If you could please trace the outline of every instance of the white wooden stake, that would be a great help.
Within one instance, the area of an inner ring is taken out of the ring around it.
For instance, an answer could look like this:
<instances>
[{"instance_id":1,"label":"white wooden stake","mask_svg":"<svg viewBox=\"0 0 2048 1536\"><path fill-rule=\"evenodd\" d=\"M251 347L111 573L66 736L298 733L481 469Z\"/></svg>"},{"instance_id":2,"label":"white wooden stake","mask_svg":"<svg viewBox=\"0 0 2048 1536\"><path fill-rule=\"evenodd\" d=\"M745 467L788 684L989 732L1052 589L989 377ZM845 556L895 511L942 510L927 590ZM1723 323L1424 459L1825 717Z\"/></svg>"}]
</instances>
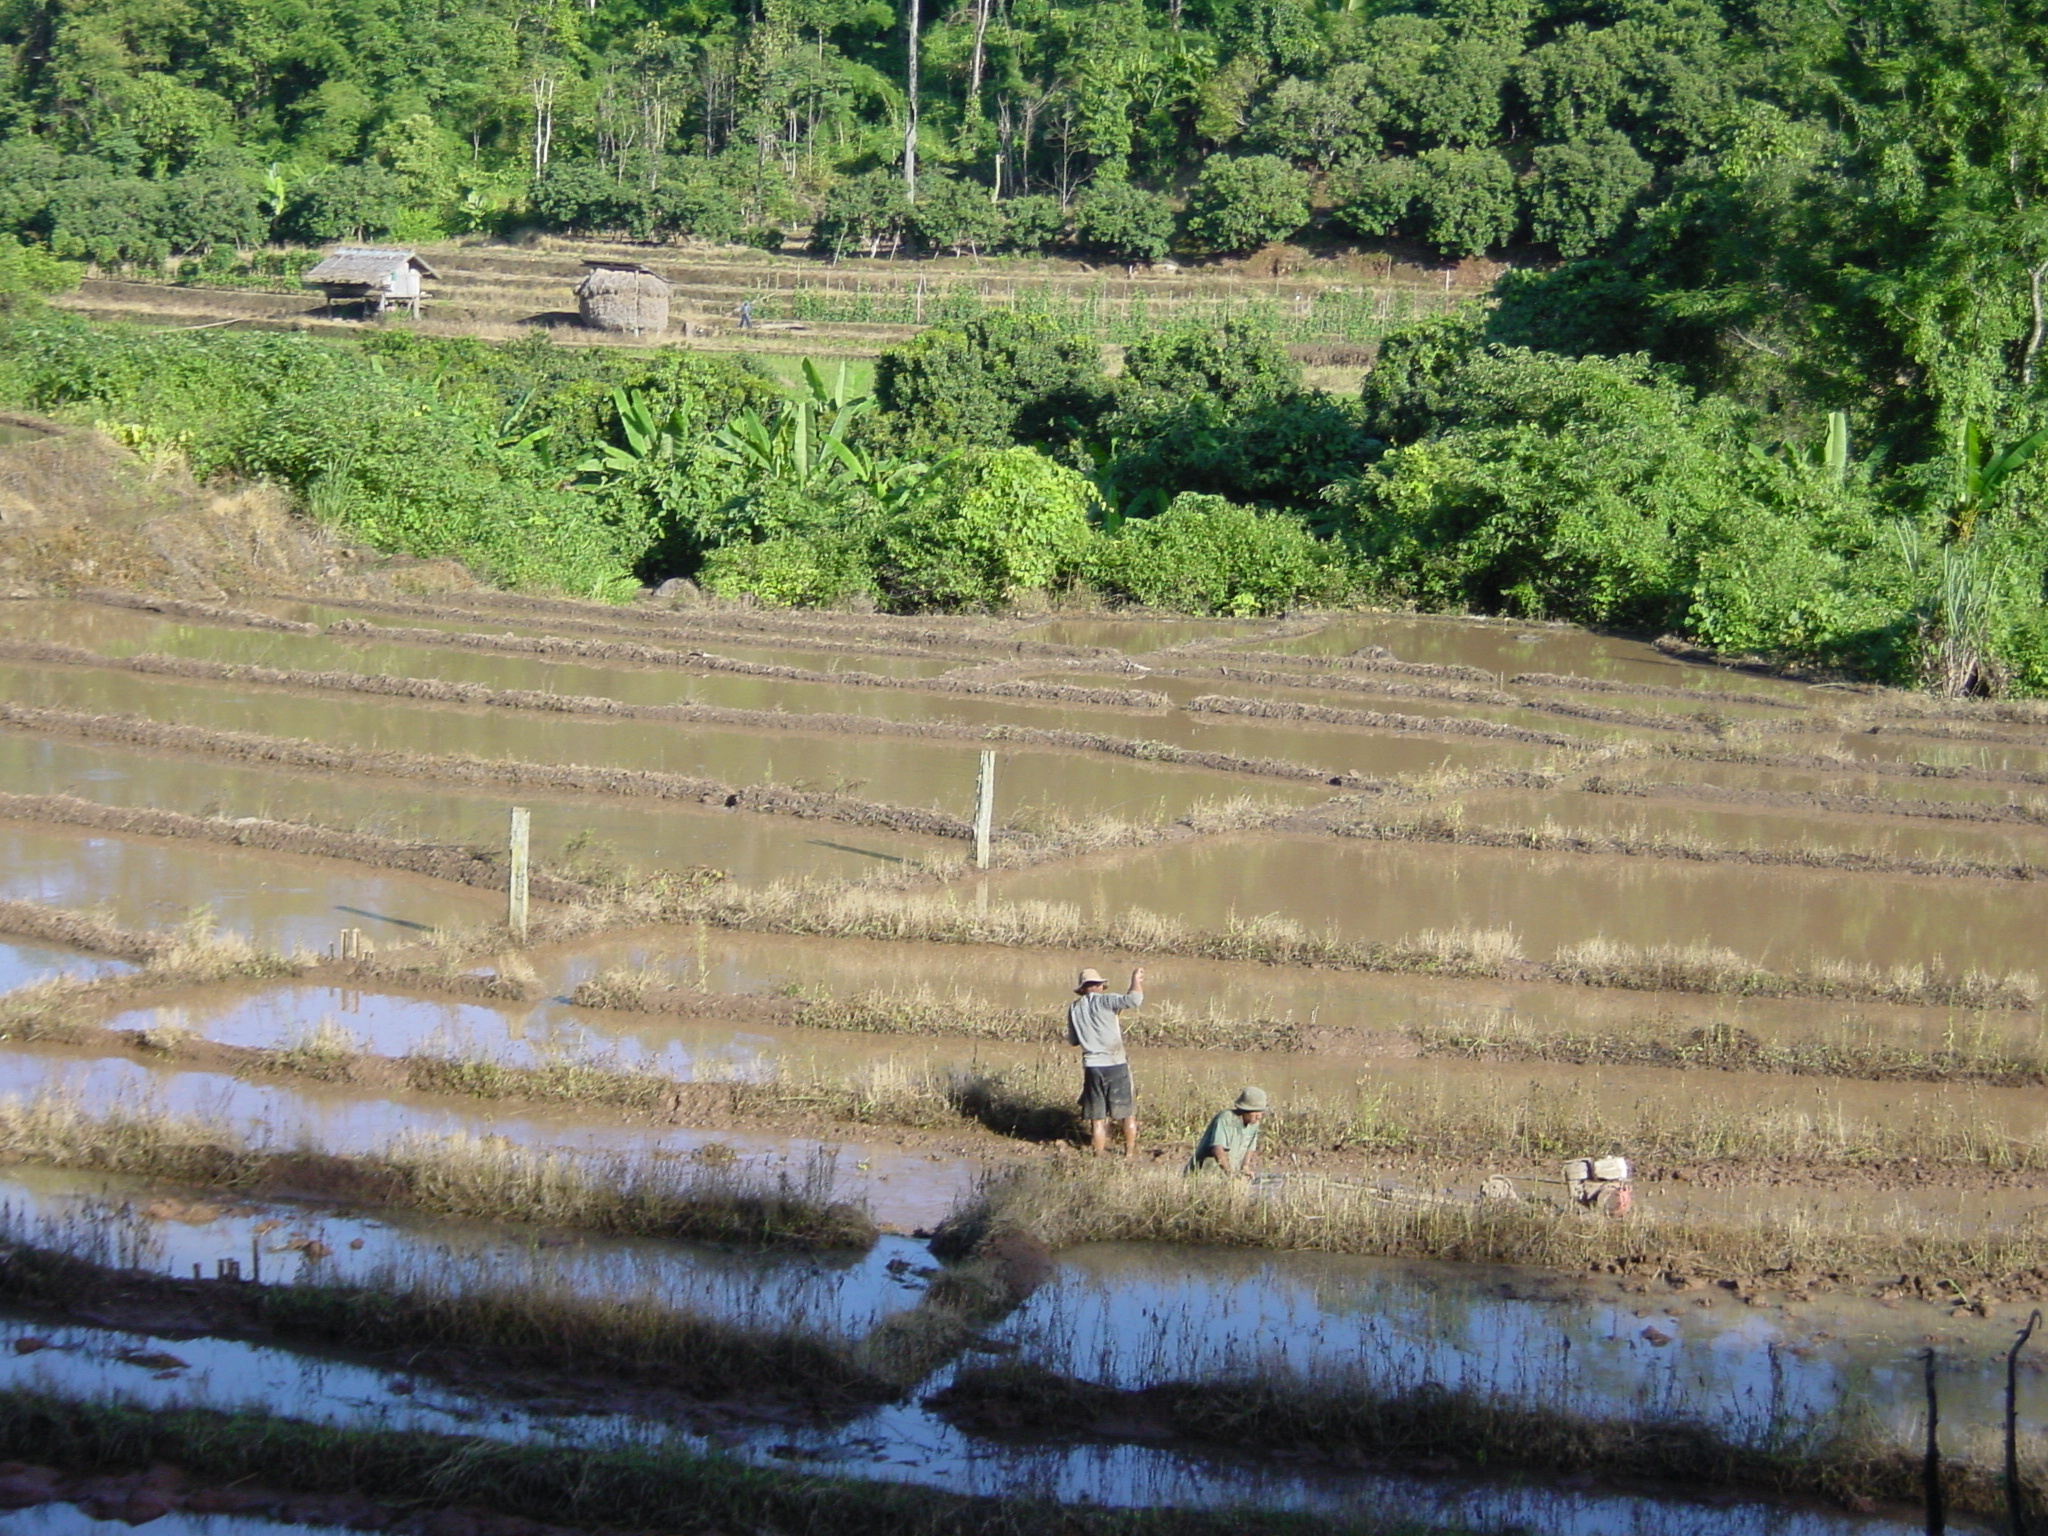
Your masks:
<instances>
[{"instance_id":1,"label":"white wooden stake","mask_svg":"<svg viewBox=\"0 0 2048 1536\"><path fill-rule=\"evenodd\" d=\"M528 931L530 814L526 807L512 807L510 815L510 853L508 921L514 940L522 945L526 940Z\"/></svg>"},{"instance_id":2,"label":"white wooden stake","mask_svg":"<svg viewBox=\"0 0 2048 1536\"><path fill-rule=\"evenodd\" d=\"M994 802L996 753L992 750L983 750L980 756L980 766L977 783L977 799L974 824L976 868L983 870L990 868L992 825Z\"/></svg>"}]
</instances>

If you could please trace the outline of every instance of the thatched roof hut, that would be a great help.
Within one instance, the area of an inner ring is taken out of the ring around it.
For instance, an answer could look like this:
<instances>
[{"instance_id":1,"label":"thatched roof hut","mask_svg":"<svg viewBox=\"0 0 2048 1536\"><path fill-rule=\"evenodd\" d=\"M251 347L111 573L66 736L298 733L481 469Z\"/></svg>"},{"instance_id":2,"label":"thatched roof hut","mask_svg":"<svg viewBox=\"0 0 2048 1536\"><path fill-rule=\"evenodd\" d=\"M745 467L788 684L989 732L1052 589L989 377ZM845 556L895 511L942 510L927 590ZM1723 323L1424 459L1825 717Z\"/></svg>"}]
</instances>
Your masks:
<instances>
[{"instance_id":1,"label":"thatched roof hut","mask_svg":"<svg viewBox=\"0 0 2048 1536\"><path fill-rule=\"evenodd\" d=\"M417 317L423 292L421 278L436 278L440 275L412 250L345 246L337 248L304 274L303 283L323 290L329 307L338 302L358 302L377 315L396 305L406 306Z\"/></svg>"},{"instance_id":2,"label":"thatched roof hut","mask_svg":"<svg viewBox=\"0 0 2048 1536\"><path fill-rule=\"evenodd\" d=\"M667 329L670 284L645 266L633 263L586 260L589 270L575 289L582 325L597 330L641 336L660 334Z\"/></svg>"}]
</instances>

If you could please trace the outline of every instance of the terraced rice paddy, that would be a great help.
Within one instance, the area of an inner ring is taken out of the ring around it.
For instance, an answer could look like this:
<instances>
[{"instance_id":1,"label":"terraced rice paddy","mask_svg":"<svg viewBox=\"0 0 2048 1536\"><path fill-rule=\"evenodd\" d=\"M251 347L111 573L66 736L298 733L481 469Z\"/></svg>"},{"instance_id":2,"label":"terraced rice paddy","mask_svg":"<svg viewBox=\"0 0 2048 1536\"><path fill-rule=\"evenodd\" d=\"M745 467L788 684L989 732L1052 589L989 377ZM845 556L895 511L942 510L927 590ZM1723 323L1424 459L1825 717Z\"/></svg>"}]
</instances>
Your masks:
<instances>
[{"instance_id":1,"label":"terraced rice paddy","mask_svg":"<svg viewBox=\"0 0 2048 1536\"><path fill-rule=\"evenodd\" d=\"M131 1495L90 1476L175 1465L163 1526L251 1478L305 1529L370 1518L345 1497L579 1529L653 1528L656 1484L730 1528L857 1530L959 1530L973 1494L1000 1498L1007 1531L1064 1530L1083 1494L1148 1530L1289 1529L1291 1515L1376 1529L1876 1534L1920 1528L1921 1353L1935 1351L1950 1499L1964 1520L1999 1511L2004 1350L2048 1284L2048 1054L2040 949L2048 849L2048 715L1756 676L1577 631L1368 614L1229 624L1095 616L939 620L533 602L168 604L107 594L0 606L0 1194L10 1258L0 1266L0 1423L12 1455L63 1474L8 1530L72 1530ZM1075 966L1142 966L1148 1002L1129 1022L1143 1125L1136 1166L1084 1155L1061 1011ZM1235 1188L1178 1172L1203 1121L1248 1082L1274 1094L1259 1182ZM1635 1161L1634 1208L1618 1219L1568 1209L1559 1165L1614 1152ZM2042 1380L2025 1354L2018 1373L2025 1497L2048 1494ZM508 929L507 811L533 816L530 930ZM992 869L972 866L975 776L997 754Z\"/></svg>"}]
</instances>

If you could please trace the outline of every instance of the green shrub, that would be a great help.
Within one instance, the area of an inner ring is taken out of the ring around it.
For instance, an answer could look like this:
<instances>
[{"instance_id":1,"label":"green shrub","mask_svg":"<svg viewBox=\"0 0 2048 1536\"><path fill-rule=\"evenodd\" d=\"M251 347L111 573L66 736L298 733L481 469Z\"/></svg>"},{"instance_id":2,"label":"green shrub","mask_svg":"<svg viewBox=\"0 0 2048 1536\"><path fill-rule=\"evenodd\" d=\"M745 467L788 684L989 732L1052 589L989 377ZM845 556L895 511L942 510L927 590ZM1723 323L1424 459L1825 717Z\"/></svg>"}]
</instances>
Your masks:
<instances>
[{"instance_id":1,"label":"green shrub","mask_svg":"<svg viewBox=\"0 0 2048 1536\"><path fill-rule=\"evenodd\" d=\"M1255 155L1242 157L1214 156L1206 162L1188 202L1188 235L1197 248L1217 255L1244 254L1295 233L1310 217L1308 176L1275 155Z\"/></svg>"},{"instance_id":2,"label":"green shrub","mask_svg":"<svg viewBox=\"0 0 2048 1536\"><path fill-rule=\"evenodd\" d=\"M740 243L768 252L780 252L785 242L787 233L777 224L759 224L747 228L740 234Z\"/></svg>"},{"instance_id":3,"label":"green shrub","mask_svg":"<svg viewBox=\"0 0 2048 1536\"><path fill-rule=\"evenodd\" d=\"M1089 517L1096 504L1094 488L1080 475L1027 448L971 448L935 469L909 503L884 524L880 541L878 577L888 604L898 611L996 609L1027 593L1046 591L1074 574L1091 535Z\"/></svg>"},{"instance_id":4,"label":"green shrub","mask_svg":"<svg viewBox=\"0 0 2048 1536\"><path fill-rule=\"evenodd\" d=\"M917 201L910 210L909 223L918 240L929 249L974 254L996 247L1003 235L1003 221L987 187L947 175L927 174L919 177Z\"/></svg>"},{"instance_id":5,"label":"green shrub","mask_svg":"<svg viewBox=\"0 0 2048 1536\"><path fill-rule=\"evenodd\" d=\"M1028 253L1041 253L1054 248L1064 239L1070 219L1057 198L1045 195L1032 195L1010 199L997 206L1003 220L1003 243L1006 249Z\"/></svg>"},{"instance_id":6,"label":"green shrub","mask_svg":"<svg viewBox=\"0 0 2048 1536\"><path fill-rule=\"evenodd\" d=\"M1586 255L1610 239L1620 227L1633 202L1650 184L1651 168L1625 136L1610 131L1592 140L1539 147L1533 155L1533 180L1529 196L1531 230L1537 239L1553 245L1563 256L1574 258Z\"/></svg>"},{"instance_id":7,"label":"green shrub","mask_svg":"<svg viewBox=\"0 0 2048 1536\"><path fill-rule=\"evenodd\" d=\"M877 361L875 395L898 435L910 442L937 444L972 443L995 447L1017 442L1061 441L1093 420L1106 397L1098 349L1092 339L1066 331L1048 318L1006 310L987 313L955 327L935 326L901 346L885 351Z\"/></svg>"},{"instance_id":8,"label":"green shrub","mask_svg":"<svg viewBox=\"0 0 2048 1536\"><path fill-rule=\"evenodd\" d=\"M82 270L77 264L60 260L44 248L23 243L10 234L0 234L0 312L70 290L78 284Z\"/></svg>"},{"instance_id":9,"label":"green shrub","mask_svg":"<svg viewBox=\"0 0 2048 1536\"><path fill-rule=\"evenodd\" d=\"M834 257L859 254L878 256L885 248L893 251L908 231L911 211L900 176L890 169L880 169L837 183L826 196L814 225L810 244L813 251Z\"/></svg>"},{"instance_id":10,"label":"green shrub","mask_svg":"<svg viewBox=\"0 0 2048 1536\"><path fill-rule=\"evenodd\" d=\"M1104 593L1142 604L1188 612L1245 616L1276 613L1308 602L1328 602L1343 596L1351 581L1343 552L1315 538L1297 517L1246 508L1214 495L1182 494L1159 517L1125 523L1117 535L1096 541L1086 552L1086 578Z\"/></svg>"},{"instance_id":11,"label":"green shrub","mask_svg":"<svg viewBox=\"0 0 2048 1536\"><path fill-rule=\"evenodd\" d=\"M708 552L696 578L704 590L729 599L748 595L771 607L821 606L878 593L867 541L844 533L773 538L759 543L730 544Z\"/></svg>"},{"instance_id":12,"label":"green shrub","mask_svg":"<svg viewBox=\"0 0 2048 1536\"><path fill-rule=\"evenodd\" d=\"M1123 263L1155 263L1165 256L1173 236L1175 219L1171 203L1161 194L1147 191L1120 180L1099 182L1078 200L1074 233L1080 246L1090 253Z\"/></svg>"}]
</instances>

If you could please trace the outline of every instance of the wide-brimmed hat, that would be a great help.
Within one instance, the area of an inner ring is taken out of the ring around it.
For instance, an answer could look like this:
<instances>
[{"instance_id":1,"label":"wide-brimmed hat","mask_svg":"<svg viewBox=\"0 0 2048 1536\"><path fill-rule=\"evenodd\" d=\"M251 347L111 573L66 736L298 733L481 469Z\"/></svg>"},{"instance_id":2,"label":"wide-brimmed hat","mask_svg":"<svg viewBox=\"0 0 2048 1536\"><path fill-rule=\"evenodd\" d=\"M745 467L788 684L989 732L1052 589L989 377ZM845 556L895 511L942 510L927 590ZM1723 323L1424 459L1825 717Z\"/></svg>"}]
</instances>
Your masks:
<instances>
[{"instance_id":1,"label":"wide-brimmed hat","mask_svg":"<svg viewBox=\"0 0 2048 1536\"><path fill-rule=\"evenodd\" d=\"M1233 1106L1234 1110L1242 1112L1266 1112L1269 1107L1269 1096L1263 1088L1248 1085L1241 1092Z\"/></svg>"},{"instance_id":2,"label":"wide-brimmed hat","mask_svg":"<svg viewBox=\"0 0 2048 1536\"><path fill-rule=\"evenodd\" d=\"M1078 975L1076 993L1084 993L1090 985L1106 985L1104 978L1100 973L1092 968L1083 968Z\"/></svg>"}]
</instances>

